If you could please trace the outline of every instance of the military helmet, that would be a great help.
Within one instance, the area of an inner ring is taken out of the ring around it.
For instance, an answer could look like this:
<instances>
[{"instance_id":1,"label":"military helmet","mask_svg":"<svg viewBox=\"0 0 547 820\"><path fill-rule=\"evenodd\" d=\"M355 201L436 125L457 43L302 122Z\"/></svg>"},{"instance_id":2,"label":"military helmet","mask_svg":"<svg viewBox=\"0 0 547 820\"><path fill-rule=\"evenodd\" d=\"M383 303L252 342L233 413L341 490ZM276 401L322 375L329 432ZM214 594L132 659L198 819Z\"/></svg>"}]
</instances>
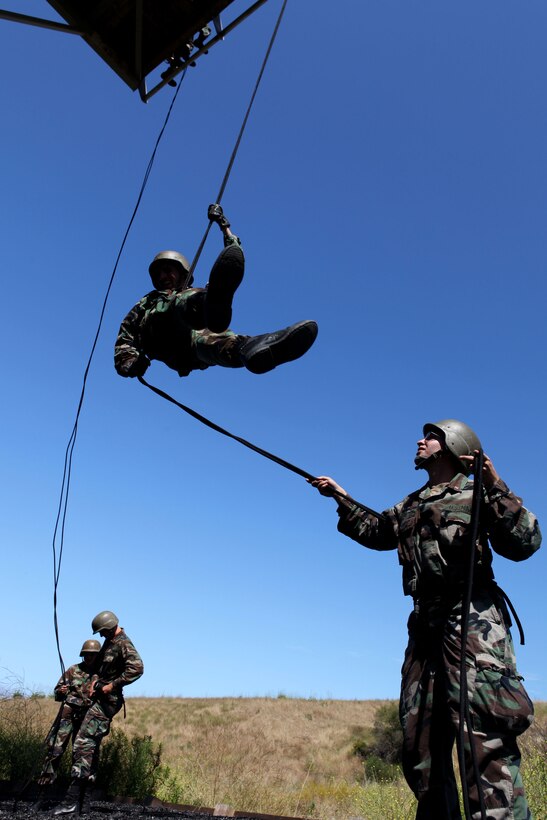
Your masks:
<instances>
[{"instance_id":1,"label":"military helmet","mask_svg":"<svg viewBox=\"0 0 547 820\"><path fill-rule=\"evenodd\" d=\"M176 251L170 250L166 250L157 254L152 261L149 267L149 272L154 285L154 276L159 263L165 260L173 262L179 265L183 272L183 287L189 287L193 281L193 276L190 269L190 263L184 255Z\"/></svg>"},{"instance_id":2,"label":"military helmet","mask_svg":"<svg viewBox=\"0 0 547 820\"><path fill-rule=\"evenodd\" d=\"M466 474L470 472L472 464L460 460L460 456L465 455L473 455L475 450L481 449L481 442L475 433L467 424L455 419L444 419L434 423L426 423L423 428L424 436L429 432L435 432L441 435L447 449L458 461L462 469Z\"/></svg>"},{"instance_id":3,"label":"military helmet","mask_svg":"<svg viewBox=\"0 0 547 820\"><path fill-rule=\"evenodd\" d=\"M95 639L88 639L83 643L80 654L81 658L85 653L98 653L101 649L101 645L99 641Z\"/></svg>"},{"instance_id":4,"label":"military helmet","mask_svg":"<svg viewBox=\"0 0 547 820\"><path fill-rule=\"evenodd\" d=\"M113 612L109 611L102 611L95 616L92 622L92 630L93 634L105 629L113 629L119 624L119 620Z\"/></svg>"}]
</instances>

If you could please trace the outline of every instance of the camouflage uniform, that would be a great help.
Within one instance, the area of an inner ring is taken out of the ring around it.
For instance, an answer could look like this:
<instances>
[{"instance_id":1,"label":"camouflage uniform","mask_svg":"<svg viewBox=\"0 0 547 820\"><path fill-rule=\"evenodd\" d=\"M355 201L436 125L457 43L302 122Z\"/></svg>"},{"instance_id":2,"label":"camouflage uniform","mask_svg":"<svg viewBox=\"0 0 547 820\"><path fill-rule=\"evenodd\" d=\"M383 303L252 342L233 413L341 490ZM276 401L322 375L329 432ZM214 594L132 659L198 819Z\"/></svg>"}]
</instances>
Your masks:
<instances>
[{"instance_id":1,"label":"camouflage uniform","mask_svg":"<svg viewBox=\"0 0 547 820\"><path fill-rule=\"evenodd\" d=\"M128 371L143 352L149 359L162 361L181 376L187 376L193 370L202 370L214 365L235 368L244 366L238 352L240 347L249 337L234 334L231 330L221 333L213 333L205 327L205 302L206 290L198 288L185 288L161 291L153 290L141 299L130 311L121 324L115 346L114 362L117 372L123 376L128 375ZM224 238L225 246L240 244L239 239L233 235Z\"/></svg>"},{"instance_id":2,"label":"camouflage uniform","mask_svg":"<svg viewBox=\"0 0 547 820\"><path fill-rule=\"evenodd\" d=\"M417 819L450 820L461 817L452 762L452 751L459 723L461 627L462 603L467 572L473 482L460 472L447 484L421 488L384 513L383 520L368 514L345 499L340 501L338 530L365 546L377 550L397 550L402 569L404 593L414 598L414 610L409 619L409 641L402 669L400 716L404 736L403 767L406 779L418 800ZM515 561L525 560L539 548L542 538L537 521L501 479L485 493L481 513L467 645L467 686L473 729L473 738L489 820L524 820L531 818L519 771L520 757L516 739L533 721L533 706L517 674L513 645L509 629L511 623L504 596L493 578L491 545L496 553ZM466 738L466 761L472 816L480 820L480 808Z\"/></svg>"},{"instance_id":3,"label":"camouflage uniform","mask_svg":"<svg viewBox=\"0 0 547 820\"><path fill-rule=\"evenodd\" d=\"M122 630L111 639L106 639L101 649L96 676L101 684L114 683L114 690L108 695L99 694L85 713L79 731L74 737L71 774L72 778L87 779L95 775L101 741L108 735L112 718L121 708L124 703L123 687L134 682L142 676L144 667L142 660L129 637Z\"/></svg>"},{"instance_id":4,"label":"camouflage uniform","mask_svg":"<svg viewBox=\"0 0 547 820\"><path fill-rule=\"evenodd\" d=\"M63 702L60 711L49 732L46 741L48 752L39 778L44 782L53 782L62 756L67 746L71 736L76 737L85 714L92 702L90 696L92 680L96 679L93 669L85 666L83 661L68 668L55 686L54 693L55 700ZM67 684L69 692L64 696L59 689Z\"/></svg>"}]
</instances>

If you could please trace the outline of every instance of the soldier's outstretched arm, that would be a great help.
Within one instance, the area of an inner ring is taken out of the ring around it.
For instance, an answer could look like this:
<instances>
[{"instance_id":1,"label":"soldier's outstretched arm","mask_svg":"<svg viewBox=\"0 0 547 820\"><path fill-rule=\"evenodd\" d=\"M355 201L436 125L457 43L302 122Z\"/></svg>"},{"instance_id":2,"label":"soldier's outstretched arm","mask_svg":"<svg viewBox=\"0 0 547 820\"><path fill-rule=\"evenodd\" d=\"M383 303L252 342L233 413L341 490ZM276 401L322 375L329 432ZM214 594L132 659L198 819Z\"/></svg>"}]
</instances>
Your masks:
<instances>
[{"instance_id":1,"label":"soldier's outstretched arm","mask_svg":"<svg viewBox=\"0 0 547 820\"><path fill-rule=\"evenodd\" d=\"M397 548L398 530L395 516L391 515L389 510L379 514L369 509L365 509L351 498L345 489L332 478L328 476L319 476L314 479L307 481L318 490L321 495L334 498L338 505L338 513L339 517L338 530L362 545L375 550L389 550Z\"/></svg>"}]
</instances>

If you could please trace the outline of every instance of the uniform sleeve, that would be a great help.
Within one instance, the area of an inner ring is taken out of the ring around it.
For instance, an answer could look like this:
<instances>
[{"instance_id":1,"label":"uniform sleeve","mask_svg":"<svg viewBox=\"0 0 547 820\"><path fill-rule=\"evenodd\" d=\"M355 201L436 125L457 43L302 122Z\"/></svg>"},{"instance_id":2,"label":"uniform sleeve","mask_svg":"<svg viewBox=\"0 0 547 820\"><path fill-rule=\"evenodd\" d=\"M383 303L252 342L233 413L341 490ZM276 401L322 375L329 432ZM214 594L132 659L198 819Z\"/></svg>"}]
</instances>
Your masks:
<instances>
[{"instance_id":1,"label":"uniform sleeve","mask_svg":"<svg viewBox=\"0 0 547 820\"><path fill-rule=\"evenodd\" d=\"M138 364L139 360L145 354L140 350L139 343L139 332L142 320L145 312L141 301L134 306L124 319L121 324L115 345L114 360L115 368L119 375L124 376L130 376L135 375L135 370L139 370L138 375L142 375L141 369Z\"/></svg>"},{"instance_id":2,"label":"uniform sleeve","mask_svg":"<svg viewBox=\"0 0 547 820\"><path fill-rule=\"evenodd\" d=\"M513 493L500 478L488 492L488 533L491 545L495 552L513 561L520 561L528 558L539 549L542 538L538 522L535 516L523 506L522 500Z\"/></svg>"},{"instance_id":3,"label":"uniform sleeve","mask_svg":"<svg viewBox=\"0 0 547 820\"><path fill-rule=\"evenodd\" d=\"M66 685L70 688L73 684L74 680L74 667L72 666L65 670L64 676L60 677L54 689L54 699L57 701L61 701L65 699L66 695L59 691L62 686Z\"/></svg>"},{"instance_id":4,"label":"uniform sleeve","mask_svg":"<svg viewBox=\"0 0 547 820\"><path fill-rule=\"evenodd\" d=\"M139 654L130 640L125 640L121 648L124 661L124 669L121 675L113 681L114 687L123 687L136 681L143 675L144 669L144 664Z\"/></svg>"},{"instance_id":5,"label":"uniform sleeve","mask_svg":"<svg viewBox=\"0 0 547 820\"><path fill-rule=\"evenodd\" d=\"M398 528L394 509L388 509L382 513L382 518L366 512L351 502L341 499L338 509L339 521L337 530L363 546L376 550L383 551L396 549L398 545Z\"/></svg>"},{"instance_id":6,"label":"uniform sleeve","mask_svg":"<svg viewBox=\"0 0 547 820\"><path fill-rule=\"evenodd\" d=\"M241 242L238 236L232 234L228 236L224 234L224 247L227 247L231 245L236 245L240 247L241 247Z\"/></svg>"},{"instance_id":7,"label":"uniform sleeve","mask_svg":"<svg viewBox=\"0 0 547 820\"><path fill-rule=\"evenodd\" d=\"M69 684L69 680L68 673L71 671L70 670L66 670L64 678L61 676L54 688L54 697L55 701L63 701L66 696L59 691L62 686Z\"/></svg>"}]
</instances>

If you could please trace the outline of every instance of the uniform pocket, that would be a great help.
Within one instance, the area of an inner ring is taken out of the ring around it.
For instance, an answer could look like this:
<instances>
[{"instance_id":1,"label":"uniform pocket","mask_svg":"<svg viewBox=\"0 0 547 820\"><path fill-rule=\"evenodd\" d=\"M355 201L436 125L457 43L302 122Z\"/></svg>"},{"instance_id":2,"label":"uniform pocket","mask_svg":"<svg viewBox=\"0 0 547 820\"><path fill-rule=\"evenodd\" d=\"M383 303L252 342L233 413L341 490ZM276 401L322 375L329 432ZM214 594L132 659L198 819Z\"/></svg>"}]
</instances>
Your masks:
<instances>
[{"instance_id":1,"label":"uniform pocket","mask_svg":"<svg viewBox=\"0 0 547 820\"><path fill-rule=\"evenodd\" d=\"M534 707L519 677L505 670L501 670L491 667L479 667L476 670L474 685L469 693L470 703L474 728L479 731L487 733L495 732L503 734L507 733L518 735L530 727L534 718Z\"/></svg>"}]
</instances>

